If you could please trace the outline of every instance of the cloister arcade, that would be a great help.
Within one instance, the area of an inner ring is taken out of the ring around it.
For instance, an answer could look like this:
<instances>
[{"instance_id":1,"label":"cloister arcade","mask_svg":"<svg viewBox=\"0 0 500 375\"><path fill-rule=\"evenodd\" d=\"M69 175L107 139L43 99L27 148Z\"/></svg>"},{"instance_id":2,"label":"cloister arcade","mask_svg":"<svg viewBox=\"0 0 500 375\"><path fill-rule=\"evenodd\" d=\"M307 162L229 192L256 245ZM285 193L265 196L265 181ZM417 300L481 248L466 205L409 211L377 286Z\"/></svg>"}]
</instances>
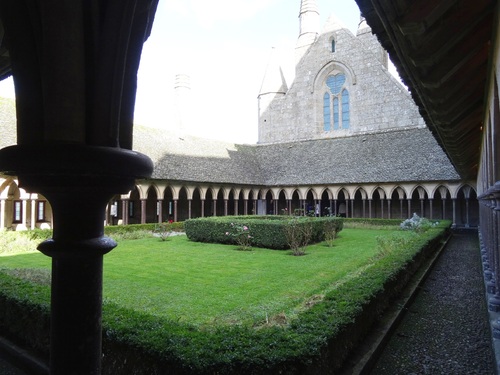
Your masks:
<instances>
[{"instance_id":1,"label":"cloister arcade","mask_svg":"<svg viewBox=\"0 0 500 375\"><path fill-rule=\"evenodd\" d=\"M478 207L476 192L471 184L443 183L402 184L319 186L296 186L278 187L195 184L191 183L179 184L162 181L139 181L134 190L127 195L117 196L108 205L107 220L109 224L126 224L149 223L169 221L183 221L187 219L199 217L236 215L293 214L335 215L358 218L384 218L403 219L411 217L413 213L432 219L451 219L456 226L476 227L478 223Z\"/></svg>"},{"instance_id":2,"label":"cloister arcade","mask_svg":"<svg viewBox=\"0 0 500 375\"><path fill-rule=\"evenodd\" d=\"M126 195L117 196L109 203L106 218L106 225L150 223L169 221L183 221L190 218L233 215L294 214L335 215L358 218L381 218L404 219L410 217L414 213L430 219L449 219L457 226L475 227L478 223L478 205L476 192L471 184L441 183L339 185L325 186L297 186L275 187L222 185L183 183L170 183L166 181L150 180L142 180L137 182L135 189ZM28 192L18 186L18 181L14 178L2 178L0 182L0 228L14 230L52 227L52 211L49 203L42 195ZM75 197L75 199L85 199L85 197Z\"/></svg>"},{"instance_id":3,"label":"cloister arcade","mask_svg":"<svg viewBox=\"0 0 500 375\"><path fill-rule=\"evenodd\" d=\"M183 221L190 218L233 215L294 214L335 215L358 218L381 218L404 219L409 217L414 213L430 219L449 219L457 226L475 227L478 223L478 205L476 192L471 184L442 183L361 185L305 186L270 187L258 186L210 185L187 183L169 183L165 181L145 180L137 182L135 189L126 195L117 196L108 204L106 225L152 223L168 221ZM30 193L19 187L16 178L2 178L0 186L0 228L15 230L39 228L48 228L52 226L52 211L49 202L40 194ZM75 197L75 199L85 199L85 197Z\"/></svg>"}]
</instances>

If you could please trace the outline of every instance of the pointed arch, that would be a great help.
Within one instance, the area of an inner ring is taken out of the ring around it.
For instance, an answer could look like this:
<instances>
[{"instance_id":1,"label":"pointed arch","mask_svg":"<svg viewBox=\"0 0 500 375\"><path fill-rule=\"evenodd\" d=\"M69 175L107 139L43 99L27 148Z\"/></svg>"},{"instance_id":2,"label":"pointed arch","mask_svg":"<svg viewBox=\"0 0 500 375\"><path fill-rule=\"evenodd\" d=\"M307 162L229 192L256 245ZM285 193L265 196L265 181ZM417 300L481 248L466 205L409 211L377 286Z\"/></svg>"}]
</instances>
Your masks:
<instances>
[{"instance_id":1,"label":"pointed arch","mask_svg":"<svg viewBox=\"0 0 500 375\"><path fill-rule=\"evenodd\" d=\"M338 216L345 217L349 217L349 193L347 189L343 187L341 187L337 192L335 207L335 211L337 215Z\"/></svg>"},{"instance_id":2,"label":"pointed arch","mask_svg":"<svg viewBox=\"0 0 500 375\"><path fill-rule=\"evenodd\" d=\"M367 210L366 204L368 195L366 191L363 187L358 187L355 191L353 197L353 208L352 217L366 217L366 208Z\"/></svg>"},{"instance_id":3,"label":"pointed arch","mask_svg":"<svg viewBox=\"0 0 500 375\"><path fill-rule=\"evenodd\" d=\"M191 204L191 218L196 218L201 217L203 216L202 205L202 193L201 189L198 186L193 189L192 193Z\"/></svg>"},{"instance_id":4,"label":"pointed arch","mask_svg":"<svg viewBox=\"0 0 500 375\"><path fill-rule=\"evenodd\" d=\"M147 196L145 204L146 204L146 223L157 223L159 219L160 215L160 208L158 204L158 191L157 187L152 183L147 190L146 195Z\"/></svg>"},{"instance_id":5,"label":"pointed arch","mask_svg":"<svg viewBox=\"0 0 500 375\"><path fill-rule=\"evenodd\" d=\"M174 219L174 191L172 187L173 186L167 185L164 190L163 194L162 213L162 221L173 221Z\"/></svg>"},{"instance_id":6,"label":"pointed arch","mask_svg":"<svg viewBox=\"0 0 500 375\"><path fill-rule=\"evenodd\" d=\"M302 198L301 197L301 193L299 189L294 189L291 194L291 200L290 207L291 214L298 216L301 214L302 205L301 202Z\"/></svg>"},{"instance_id":7,"label":"pointed arch","mask_svg":"<svg viewBox=\"0 0 500 375\"><path fill-rule=\"evenodd\" d=\"M456 206L456 212L455 223L457 226L470 227L477 227L479 224L479 202L477 198L477 194L475 189L471 185L467 184L463 184L457 191Z\"/></svg>"},{"instance_id":8,"label":"pointed arch","mask_svg":"<svg viewBox=\"0 0 500 375\"><path fill-rule=\"evenodd\" d=\"M428 217L432 216L430 212L430 209L428 210L425 203L427 202L429 196L427 191L422 185L416 185L412 190L411 196L409 197L408 204L408 217L410 217L415 213L421 217Z\"/></svg>"},{"instance_id":9,"label":"pointed arch","mask_svg":"<svg viewBox=\"0 0 500 375\"><path fill-rule=\"evenodd\" d=\"M184 221L188 219L189 219L190 215L189 198L189 189L185 186L181 186L178 192L178 197L176 207L176 221Z\"/></svg>"},{"instance_id":10,"label":"pointed arch","mask_svg":"<svg viewBox=\"0 0 500 375\"><path fill-rule=\"evenodd\" d=\"M406 192L403 188L399 186L395 186L390 192L391 206L391 218L398 218L402 220L408 217L409 213L408 214L407 210L408 205L404 203L407 201L407 197Z\"/></svg>"}]
</instances>

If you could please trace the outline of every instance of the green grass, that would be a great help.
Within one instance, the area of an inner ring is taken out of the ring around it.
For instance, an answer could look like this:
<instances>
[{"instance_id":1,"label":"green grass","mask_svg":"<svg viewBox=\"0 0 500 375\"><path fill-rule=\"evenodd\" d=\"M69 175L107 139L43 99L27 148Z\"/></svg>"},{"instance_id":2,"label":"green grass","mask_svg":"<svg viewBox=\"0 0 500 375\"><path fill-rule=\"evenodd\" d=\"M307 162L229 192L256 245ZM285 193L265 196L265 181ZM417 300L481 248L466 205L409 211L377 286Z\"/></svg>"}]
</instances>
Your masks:
<instances>
[{"instance_id":1,"label":"green grass","mask_svg":"<svg viewBox=\"0 0 500 375\"><path fill-rule=\"evenodd\" d=\"M191 242L184 236L171 237L168 241L161 241L157 238L124 241L104 258L104 298L121 306L178 321L201 326L240 324L253 326L271 323L287 323L306 307L322 299L323 295L340 283L370 264L376 252L376 237L394 232L403 233L397 230L344 229L331 248L324 243L308 246L306 256L291 256L290 252L255 248L251 251L236 251L237 246ZM50 258L38 253L0 257L0 268L50 268Z\"/></svg>"}]
</instances>

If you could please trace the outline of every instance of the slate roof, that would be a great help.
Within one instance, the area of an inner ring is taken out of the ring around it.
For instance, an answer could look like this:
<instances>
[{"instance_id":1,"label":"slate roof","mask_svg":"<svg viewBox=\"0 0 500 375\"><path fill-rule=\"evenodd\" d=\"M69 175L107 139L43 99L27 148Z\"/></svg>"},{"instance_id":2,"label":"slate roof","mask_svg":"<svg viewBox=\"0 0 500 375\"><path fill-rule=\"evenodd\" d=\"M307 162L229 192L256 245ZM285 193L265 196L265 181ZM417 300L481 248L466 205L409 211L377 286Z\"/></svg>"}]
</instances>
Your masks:
<instances>
[{"instance_id":1,"label":"slate roof","mask_svg":"<svg viewBox=\"0 0 500 375\"><path fill-rule=\"evenodd\" d=\"M158 129L153 129L140 126L134 126L134 142L133 149L150 156L154 163L153 179L162 179L197 182L220 183L228 183L258 185L262 185L260 167L254 155L253 148L226 142L195 137L187 135L180 135Z\"/></svg>"},{"instance_id":2,"label":"slate roof","mask_svg":"<svg viewBox=\"0 0 500 375\"><path fill-rule=\"evenodd\" d=\"M392 131L347 137L278 144L263 146L257 146L266 185L287 185L348 184L422 181L456 180L460 179L444 152L426 128Z\"/></svg>"},{"instance_id":3,"label":"slate roof","mask_svg":"<svg viewBox=\"0 0 500 375\"><path fill-rule=\"evenodd\" d=\"M246 145L176 134L168 131L140 126L134 126L134 149L149 156L154 162L153 179L199 183L227 184L261 186L280 186L375 183L461 180L443 151L427 128L419 128L337 138L270 144ZM14 99L0 99L0 148L16 144L15 117L15 108Z\"/></svg>"},{"instance_id":4,"label":"slate roof","mask_svg":"<svg viewBox=\"0 0 500 375\"><path fill-rule=\"evenodd\" d=\"M394 131L338 138L260 145L242 145L191 137L173 137L165 132L143 128L137 128L134 137L135 149L150 156L155 164L153 178L161 179L191 181L272 186L339 184L458 180L460 179L447 157L428 129L424 128Z\"/></svg>"},{"instance_id":5,"label":"slate roof","mask_svg":"<svg viewBox=\"0 0 500 375\"><path fill-rule=\"evenodd\" d=\"M3 98L0 97L0 148L6 147L10 145L14 145L17 143L16 128L16 116L15 99Z\"/></svg>"}]
</instances>

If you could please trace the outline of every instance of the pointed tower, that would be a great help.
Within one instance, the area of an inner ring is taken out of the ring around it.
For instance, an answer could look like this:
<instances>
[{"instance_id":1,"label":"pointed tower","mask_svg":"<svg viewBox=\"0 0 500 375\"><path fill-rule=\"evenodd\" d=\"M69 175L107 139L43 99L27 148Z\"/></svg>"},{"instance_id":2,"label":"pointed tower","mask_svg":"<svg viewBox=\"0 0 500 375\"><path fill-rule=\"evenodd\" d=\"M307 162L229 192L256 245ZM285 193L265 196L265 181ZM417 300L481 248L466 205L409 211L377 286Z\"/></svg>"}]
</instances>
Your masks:
<instances>
[{"instance_id":1,"label":"pointed tower","mask_svg":"<svg viewBox=\"0 0 500 375\"><path fill-rule=\"evenodd\" d=\"M181 134L188 133L190 129L191 123L190 118L189 105L191 98L190 76L186 74L176 74L174 84L174 89L175 111L176 116L175 123L177 132L178 130Z\"/></svg>"},{"instance_id":2,"label":"pointed tower","mask_svg":"<svg viewBox=\"0 0 500 375\"><path fill-rule=\"evenodd\" d=\"M384 66L388 69L388 55L381 45L376 37L374 36L370 27L367 23L364 17L361 14L359 23L356 37L366 46L367 50L369 50L373 53L380 62Z\"/></svg>"},{"instance_id":3,"label":"pointed tower","mask_svg":"<svg viewBox=\"0 0 500 375\"><path fill-rule=\"evenodd\" d=\"M298 64L310 46L314 43L318 36L320 31L320 17L316 0L301 0L301 4L299 16L300 31L296 46L296 64Z\"/></svg>"},{"instance_id":4,"label":"pointed tower","mask_svg":"<svg viewBox=\"0 0 500 375\"><path fill-rule=\"evenodd\" d=\"M278 58L278 54L275 48L272 49L266 69L260 91L258 97L259 127L259 140L261 139L261 135L270 130L272 126L271 119L268 109L273 101L285 96L288 90L287 84Z\"/></svg>"}]
</instances>

